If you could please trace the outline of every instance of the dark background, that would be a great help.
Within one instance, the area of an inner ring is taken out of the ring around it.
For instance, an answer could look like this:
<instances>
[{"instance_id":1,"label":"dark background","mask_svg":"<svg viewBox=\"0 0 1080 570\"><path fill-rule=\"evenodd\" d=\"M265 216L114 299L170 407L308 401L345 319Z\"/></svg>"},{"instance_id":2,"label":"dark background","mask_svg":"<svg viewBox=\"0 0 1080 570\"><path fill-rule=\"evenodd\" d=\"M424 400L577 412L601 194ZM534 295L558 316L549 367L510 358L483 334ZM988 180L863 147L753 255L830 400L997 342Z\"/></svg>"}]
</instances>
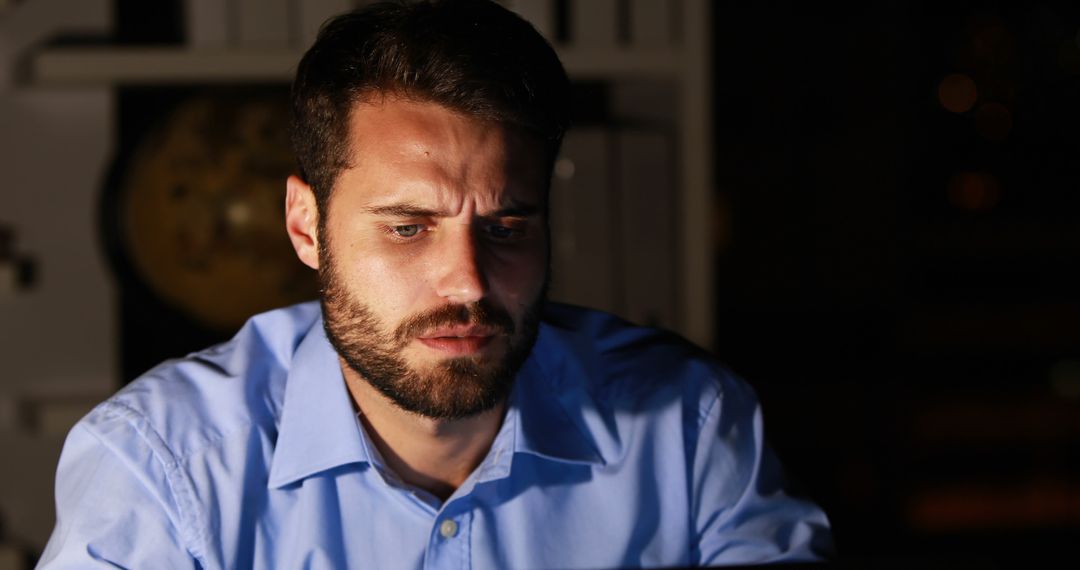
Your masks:
<instances>
[{"instance_id":1,"label":"dark background","mask_svg":"<svg viewBox=\"0 0 1080 570\"><path fill-rule=\"evenodd\" d=\"M767 433L800 491L821 503L832 518L841 559L856 567L1013 567L1069 555L1080 534L1080 337L1080 275L1074 262L1080 250L1080 232L1075 223L1080 194L1080 9L1075 3L815 3L793 2L718 2L713 5L717 275L715 352L756 387L765 406ZM172 10L131 0L119 0L117 38L122 43L178 43L184 35ZM132 350L142 361L123 360L126 378L164 357L201 347L221 336L167 320L181 345ZM152 301L129 289L125 312L136 319ZM603 89L587 85L582 93L592 111L603 113ZM137 104L121 115L121 137L138 138L123 126L141 123ZM170 97L135 90L121 96L157 105ZM125 319L125 338L159 338L141 334ZM975 88L966 100L963 85Z\"/></svg>"},{"instance_id":2,"label":"dark background","mask_svg":"<svg viewBox=\"0 0 1080 570\"><path fill-rule=\"evenodd\" d=\"M1076 3L883 3L725 2L715 6L715 118L718 224L730 227L718 240L717 353L752 382L765 403L767 433L794 477L831 515L840 552L850 561L893 561L901 566L1030 566L1034 559L1069 556L1080 535L1080 348L1076 318L1080 313L1080 229L1076 226L1080 184L1080 9ZM978 93L969 110L946 108L939 87L950 74L966 74Z\"/></svg>"}]
</instances>

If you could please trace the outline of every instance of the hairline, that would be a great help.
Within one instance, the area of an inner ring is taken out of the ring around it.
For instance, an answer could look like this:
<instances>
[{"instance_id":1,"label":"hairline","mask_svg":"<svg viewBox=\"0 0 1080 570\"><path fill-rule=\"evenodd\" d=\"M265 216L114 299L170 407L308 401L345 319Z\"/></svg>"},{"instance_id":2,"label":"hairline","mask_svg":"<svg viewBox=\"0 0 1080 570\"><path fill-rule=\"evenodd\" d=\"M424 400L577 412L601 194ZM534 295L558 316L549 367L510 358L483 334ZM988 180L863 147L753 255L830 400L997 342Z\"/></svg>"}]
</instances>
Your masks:
<instances>
[{"instance_id":1,"label":"hairline","mask_svg":"<svg viewBox=\"0 0 1080 570\"><path fill-rule=\"evenodd\" d=\"M554 165L559 145L553 145L541 135L522 125L473 112L439 101L433 96L398 86L383 88L376 86L370 86L349 94L343 119L341 123L343 131L341 139L343 155L329 182L325 192L315 192L320 223L328 216L330 203L334 196L337 184L343 171L356 167L354 144L351 126L355 111L363 105L377 106L396 101L433 105L437 106L468 120L499 126L503 128L526 137L539 144L546 154L551 155L545 157L545 181L543 187L543 201L546 205L549 199Z\"/></svg>"}]
</instances>

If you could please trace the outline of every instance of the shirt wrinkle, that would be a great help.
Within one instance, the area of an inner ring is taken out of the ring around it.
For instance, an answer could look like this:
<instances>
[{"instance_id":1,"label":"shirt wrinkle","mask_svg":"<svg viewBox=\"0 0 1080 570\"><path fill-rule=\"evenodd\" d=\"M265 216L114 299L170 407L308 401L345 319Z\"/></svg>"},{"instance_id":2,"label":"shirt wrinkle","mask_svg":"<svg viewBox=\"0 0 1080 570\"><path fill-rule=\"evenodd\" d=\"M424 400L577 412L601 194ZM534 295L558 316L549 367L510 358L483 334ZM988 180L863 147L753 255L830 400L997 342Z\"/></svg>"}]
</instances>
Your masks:
<instances>
[{"instance_id":1,"label":"shirt wrinkle","mask_svg":"<svg viewBox=\"0 0 1080 570\"><path fill-rule=\"evenodd\" d=\"M202 516L189 481L181 468L181 463L145 415L122 402L110 401L101 406L112 412L115 418L124 421L138 436L161 465L180 523L181 540L193 557L205 566L205 546L207 538ZM106 443L102 440L103 434L96 430L87 428L96 439L103 442L107 448L112 447L111 443ZM153 493L157 494L157 490L149 489Z\"/></svg>"}]
</instances>

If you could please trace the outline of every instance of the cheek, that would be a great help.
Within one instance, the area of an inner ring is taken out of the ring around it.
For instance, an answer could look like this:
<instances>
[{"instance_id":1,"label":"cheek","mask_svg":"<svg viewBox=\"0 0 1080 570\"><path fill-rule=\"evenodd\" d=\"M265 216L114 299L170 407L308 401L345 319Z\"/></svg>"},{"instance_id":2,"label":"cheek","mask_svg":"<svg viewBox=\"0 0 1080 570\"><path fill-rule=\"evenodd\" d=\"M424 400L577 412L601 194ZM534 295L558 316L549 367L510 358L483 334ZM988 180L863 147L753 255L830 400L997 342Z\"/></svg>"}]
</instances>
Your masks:
<instances>
[{"instance_id":1,"label":"cheek","mask_svg":"<svg viewBox=\"0 0 1080 570\"><path fill-rule=\"evenodd\" d=\"M500 255L496 263L496 270L493 275L489 275L492 290L501 294L505 299L505 303L509 306L521 306L532 303L539 294L543 286L547 271L547 262L546 247L537 247L531 249Z\"/></svg>"},{"instance_id":2,"label":"cheek","mask_svg":"<svg viewBox=\"0 0 1080 570\"><path fill-rule=\"evenodd\" d=\"M360 239L347 252L343 252L335 258L348 261L339 263L338 271L346 281L345 285L352 292L355 299L366 305L385 322L393 322L415 308L416 301L422 294L423 280L419 277L423 273L415 266L417 260L396 255L371 247L371 240Z\"/></svg>"}]
</instances>

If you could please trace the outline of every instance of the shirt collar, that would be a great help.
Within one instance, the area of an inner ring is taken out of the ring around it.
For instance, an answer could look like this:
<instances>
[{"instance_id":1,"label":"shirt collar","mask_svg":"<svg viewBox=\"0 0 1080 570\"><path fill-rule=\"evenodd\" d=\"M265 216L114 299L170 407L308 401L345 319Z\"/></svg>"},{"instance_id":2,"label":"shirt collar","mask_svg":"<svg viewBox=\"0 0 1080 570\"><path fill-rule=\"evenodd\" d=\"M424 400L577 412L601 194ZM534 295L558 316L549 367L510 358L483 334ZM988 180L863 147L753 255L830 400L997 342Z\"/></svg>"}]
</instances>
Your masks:
<instances>
[{"instance_id":1,"label":"shirt collar","mask_svg":"<svg viewBox=\"0 0 1080 570\"><path fill-rule=\"evenodd\" d=\"M268 487L279 488L318 472L351 463L372 461L363 442L359 422L344 380L337 354L326 337L321 317L312 326L294 353L285 388L284 401L279 432L270 470Z\"/></svg>"},{"instance_id":2,"label":"shirt collar","mask_svg":"<svg viewBox=\"0 0 1080 570\"><path fill-rule=\"evenodd\" d=\"M528 453L553 460L572 463L605 464L605 459L582 416L589 415L596 405L581 383L564 377L575 368L567 363L568 354L548 326L542 325L532 353L519 373L511 399L507 421L515 421L514 451ZM578 389L566 389L569 384Z\"/></svg>"}]
</instances>

